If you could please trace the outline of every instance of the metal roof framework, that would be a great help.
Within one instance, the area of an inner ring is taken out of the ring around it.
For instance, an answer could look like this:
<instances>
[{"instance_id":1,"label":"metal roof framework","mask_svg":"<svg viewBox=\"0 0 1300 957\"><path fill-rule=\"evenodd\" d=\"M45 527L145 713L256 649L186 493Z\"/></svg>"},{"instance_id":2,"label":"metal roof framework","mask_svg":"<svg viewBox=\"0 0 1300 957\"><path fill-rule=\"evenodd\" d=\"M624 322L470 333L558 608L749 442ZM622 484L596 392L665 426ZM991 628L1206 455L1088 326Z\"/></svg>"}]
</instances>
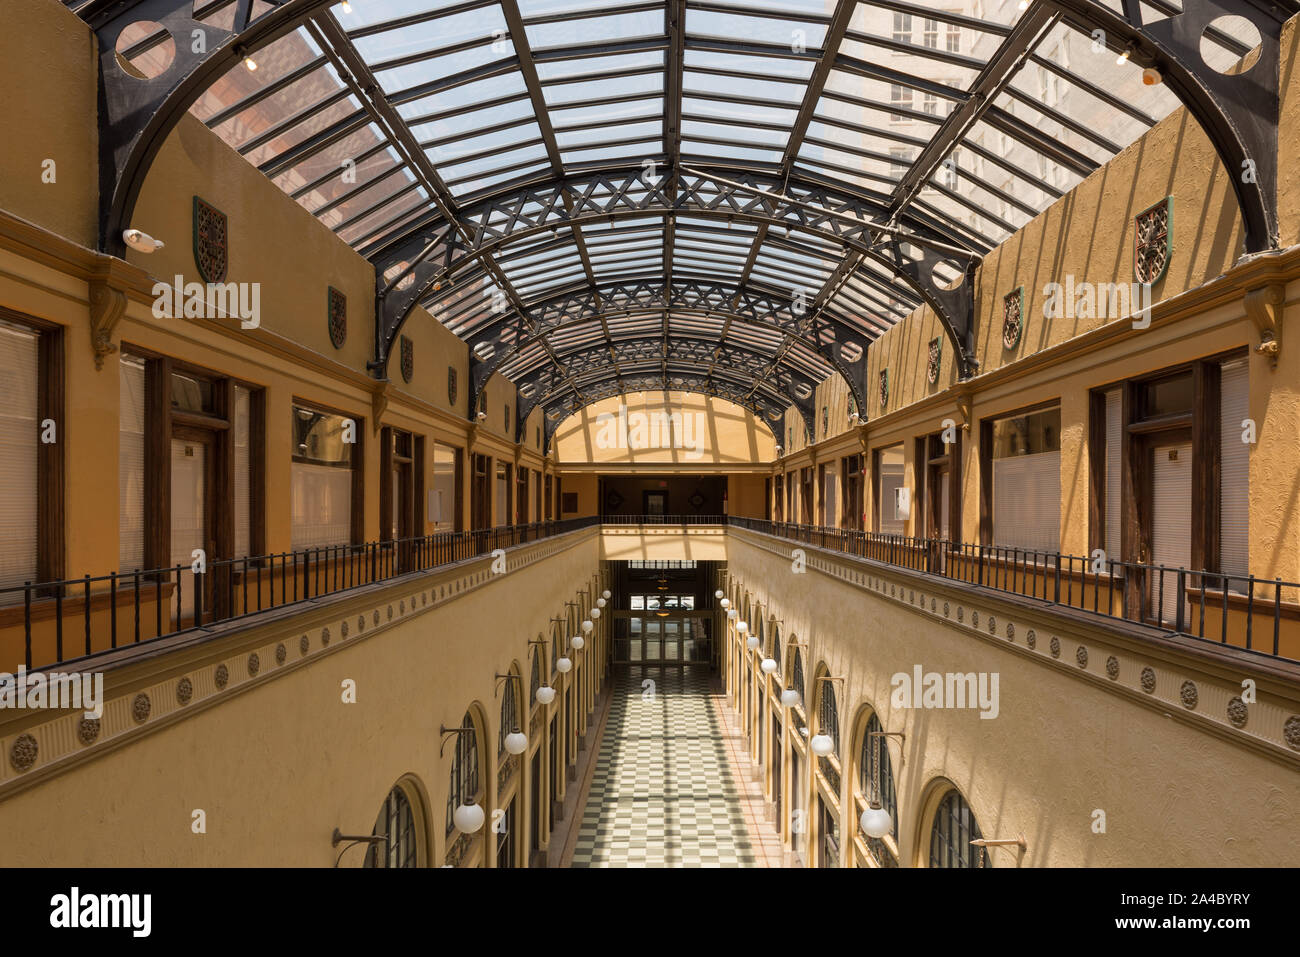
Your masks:
<instances>
[{"instance_id":1,"label":"metal roof framework","mask_svg":"<svg viewBox=\"0 0 1300 957\"><path fill-rule=\"evenodd\" d=\"M866 407L866 347L921 303L935 310L951 342L959 376L974 373L972 284L980 258L1181 102L1201 124L1233 177L1250 253L1275 247L1279 37L1300 0L1038 0L979 17L905 0L348 0L64 0L95 30L100 46L101 248L117 254L150 162L184 111L191 110L292 197L376 265L374 375L383 378L401 327L420 306L468 342L474 366L469 411L494 371L519 387L518 430L533 407L545 410L548 437L563 416L600 396L653 388L699 391L735 400L772 423L792 404L811 425L811 386L835 371L846 377L860 411ZM1111 77L1061 61L1062 38L1081 34L1104 56L1122 54ZM1252 49L1221 17L1244 17L1259 35L1253 66L1227 69ZM1132 84L1140 67L1159 68L1167 92L1143 101ZM1067 86L1068 98L1044 94L1044 83Z\"/></svg>"}]
</instances>

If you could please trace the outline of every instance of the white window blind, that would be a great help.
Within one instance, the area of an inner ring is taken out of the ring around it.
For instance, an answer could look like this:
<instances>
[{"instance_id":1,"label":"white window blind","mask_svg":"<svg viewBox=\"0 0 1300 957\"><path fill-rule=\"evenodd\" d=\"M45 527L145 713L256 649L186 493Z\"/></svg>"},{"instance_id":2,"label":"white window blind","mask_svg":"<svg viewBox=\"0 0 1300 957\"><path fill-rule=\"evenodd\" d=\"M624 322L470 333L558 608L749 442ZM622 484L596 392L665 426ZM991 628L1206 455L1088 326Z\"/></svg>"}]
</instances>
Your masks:
<instances>
[{"instance_id":1,"label":"white window blind","mask_svg":"<svg viewBox=\"0 0 1300 957\"><path fill-rule=\"evenodd\" d=\"M37 578L38 554L37 493L39 428L38 417L39 370L39 334L24 327L0 321L0 394L6 397L0 405L0 543L0 587L19 585ZM20 594L7 596L8 600L22 601Z\"/></svg>"},{"instance_id":2,"label":"white window blind","mask_svg":"<svg viewBox=\"0 0 1300 957\"><path fill-rule=\"evenodd\" d=\"M143 359L123 354L120 361L119 464L119 568L123 573L144 569L144 455L145 411L145 365Z\"/></svg>"},{"instance_id":3,"label":"white window blind","mask_svg":"<svg viewBox=\"0 0 1300 957\"><path fill-rule=\"evenodd\" d=\"M1121 389L1109 390L1105 395L1105 461L1104 465L1105 483L1104 496L1105 506L1103 547L1109 560L1116 561L1122 558L1121 531L1122 457L1122 414Z\"/></svg>"},{"instance_id":4,"label":"white window blind","mask_svg":"<svg viewBox=\"0 0 1300 957\"><path fill-rule=\"evenodd\" d=\"M233 442L234 448L234 493L235 557L249 556L251 545L250 499L251 489L250 420L251 397L249 390L237 385L234 390Z\"/></svg>"},{"instance_id":5,"label":"white window blind","mask_svg":"<svg viewBox=\"0 0 1300 957\"><path fill-rule=\"evenodd\" d=\"M879 456L879 502L878 531L883 534L903 535L905 531L906 521L896 517L895 491L903 484L904 474L904 455L901 446L881 450Z\"/></svg>"},{"instance_id":6,"label":"white window blind","mask_svg":"<svg viewBox=\"0 0 1300 957\"><path fill-rule=\"evenodd\" d=\"M292 466L291 486L292 508L292 546L294 550L335 545L347 544L351 537L352 475L351 469L312 463L294 462Z\"/></svg>"},{"instance_id":7,"label":"white window blind","mask_svg":"<svg viewBox=\"0 0 1300 957\"><path fill-rule=\"evenodd\" d=\"M1245 576L1249 574L1249 457L1250 445L1243 441L1243 421L1249 417L1248 386L1248 365L1244 358L1225 363L1221 366L1220 399L1220 570L1226 574ZM1242 582L1231 582L1232 590L1245 590Z\"/></svg>"},{"instance_id":8,"label":"white window blind","mask_svg":"<svg viewBox=\"0 0 1300 957\"><path fill-rule=\"evenodd\" d=\"M1168 570L1152 573L1149 582L1151 611L1159 606L1161 619L1167 623L1175 622L1178 604L1178 569L1191 568L1192 462L1192 446L1189 441L1175 445L1157 445L1152 454L1151 486L1153 495L1151 525L1151 563Z\"/></svg>"},{"instance_id":9,"label":"white window blind","mask_svg":"<svg viewBox=\"0 0 1300 957\"><path fill-rule=\"evenodd\" d=\"M1059 550L1060 501L1060 450L999 458L993 461L993 543L998 546L1054 552Z\"/></svg>"},{"instance_id":10,"label":"white window blind","mask_svg":"<svg viewBox=\"0 0 1300 957\"><path fill-rule=\"evenodd\" d=\"M829 527L838 527L838 513L839 497L837 476L834 472L827 470L825 477L824 499L825 503L825 525Z\"/></svg>"}]
</instances>

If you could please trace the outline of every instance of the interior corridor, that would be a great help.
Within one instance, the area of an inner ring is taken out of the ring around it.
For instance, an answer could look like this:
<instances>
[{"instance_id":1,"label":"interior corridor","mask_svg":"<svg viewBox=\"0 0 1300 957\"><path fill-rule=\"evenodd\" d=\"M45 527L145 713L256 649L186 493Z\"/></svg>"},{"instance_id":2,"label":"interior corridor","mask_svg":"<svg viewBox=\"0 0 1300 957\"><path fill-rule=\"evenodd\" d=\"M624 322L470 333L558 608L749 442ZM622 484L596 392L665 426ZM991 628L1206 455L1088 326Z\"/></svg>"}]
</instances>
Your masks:
<instances>
[{"instance_id":1,"label":"interior corridor","mask_svg":"<svg viewBox=\"0 0 1300 957\"><path fill-rule=\"evenodd\" d=\"M571 862L572 867L779 867L780 858L774 832L769 842L757 823L741 771L734 762L741 749L729 747L728 733L706 667L630 667L617 671L606 723Z\"/></svg>"}]
</instances>

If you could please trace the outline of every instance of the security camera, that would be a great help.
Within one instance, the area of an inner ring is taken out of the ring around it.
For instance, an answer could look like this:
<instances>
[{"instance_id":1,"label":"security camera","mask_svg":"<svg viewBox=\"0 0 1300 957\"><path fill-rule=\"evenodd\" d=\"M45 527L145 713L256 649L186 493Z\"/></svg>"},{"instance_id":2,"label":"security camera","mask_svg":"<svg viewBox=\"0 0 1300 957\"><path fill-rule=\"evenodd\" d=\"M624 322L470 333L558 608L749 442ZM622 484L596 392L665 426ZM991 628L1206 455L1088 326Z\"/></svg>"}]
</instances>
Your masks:
<instances>
[{"instance_id":1,"label":"security camera","mask_svg":"<svg viewBox=\"0 0 1300 957\"><path fill-rule=\"evenodd\" d=\"M124 240L128 246L143 253L152 253L158 249L163 248L165 244L161 241L155 239L139 229L132 228L124 231L122 235Z\"/></svg>"},{"instance_id":2,"label":"security camera","mask_svg":"<svg viewBox=\"0 0 1300 957\"><path fill-rule=\"evenodd\" d=\"M783 452L783 447L780 445L775 445L775 452L780 456Z\"/></svg>"},{"instance_id":3,"label":"security camera","mask_svg":"<svg viewBox=\"0 0 1300 957\"><path fill-rule=\"evenodd\" d=\"M484 411L479 411L476 417L478 421L485 421L487 418L487 413Z\"/></svg>"}]
</instances>

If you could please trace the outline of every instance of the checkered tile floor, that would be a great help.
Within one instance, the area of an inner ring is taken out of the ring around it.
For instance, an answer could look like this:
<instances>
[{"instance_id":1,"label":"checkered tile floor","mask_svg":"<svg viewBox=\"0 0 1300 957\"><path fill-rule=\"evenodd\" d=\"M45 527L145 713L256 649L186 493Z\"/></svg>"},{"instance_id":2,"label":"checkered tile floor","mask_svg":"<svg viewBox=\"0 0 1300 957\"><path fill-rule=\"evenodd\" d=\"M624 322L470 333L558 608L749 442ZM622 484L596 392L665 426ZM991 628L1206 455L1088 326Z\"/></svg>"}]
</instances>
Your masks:
<instances>
[{"instance_id":1,"label":"checkered tile floor","mask_svg":"<svg viewBox=\"0 0 1300 957\"><path fill-rule=\"evenodd\" d=\"M572 858L572 867L761 867L746 827L740 790L733 774L724 737L712 701L706 672L702 669L630 667L612 690L610 710ZM653 696L642 684L647 679L654 681Z\"/></svg>"}]
</instances>

